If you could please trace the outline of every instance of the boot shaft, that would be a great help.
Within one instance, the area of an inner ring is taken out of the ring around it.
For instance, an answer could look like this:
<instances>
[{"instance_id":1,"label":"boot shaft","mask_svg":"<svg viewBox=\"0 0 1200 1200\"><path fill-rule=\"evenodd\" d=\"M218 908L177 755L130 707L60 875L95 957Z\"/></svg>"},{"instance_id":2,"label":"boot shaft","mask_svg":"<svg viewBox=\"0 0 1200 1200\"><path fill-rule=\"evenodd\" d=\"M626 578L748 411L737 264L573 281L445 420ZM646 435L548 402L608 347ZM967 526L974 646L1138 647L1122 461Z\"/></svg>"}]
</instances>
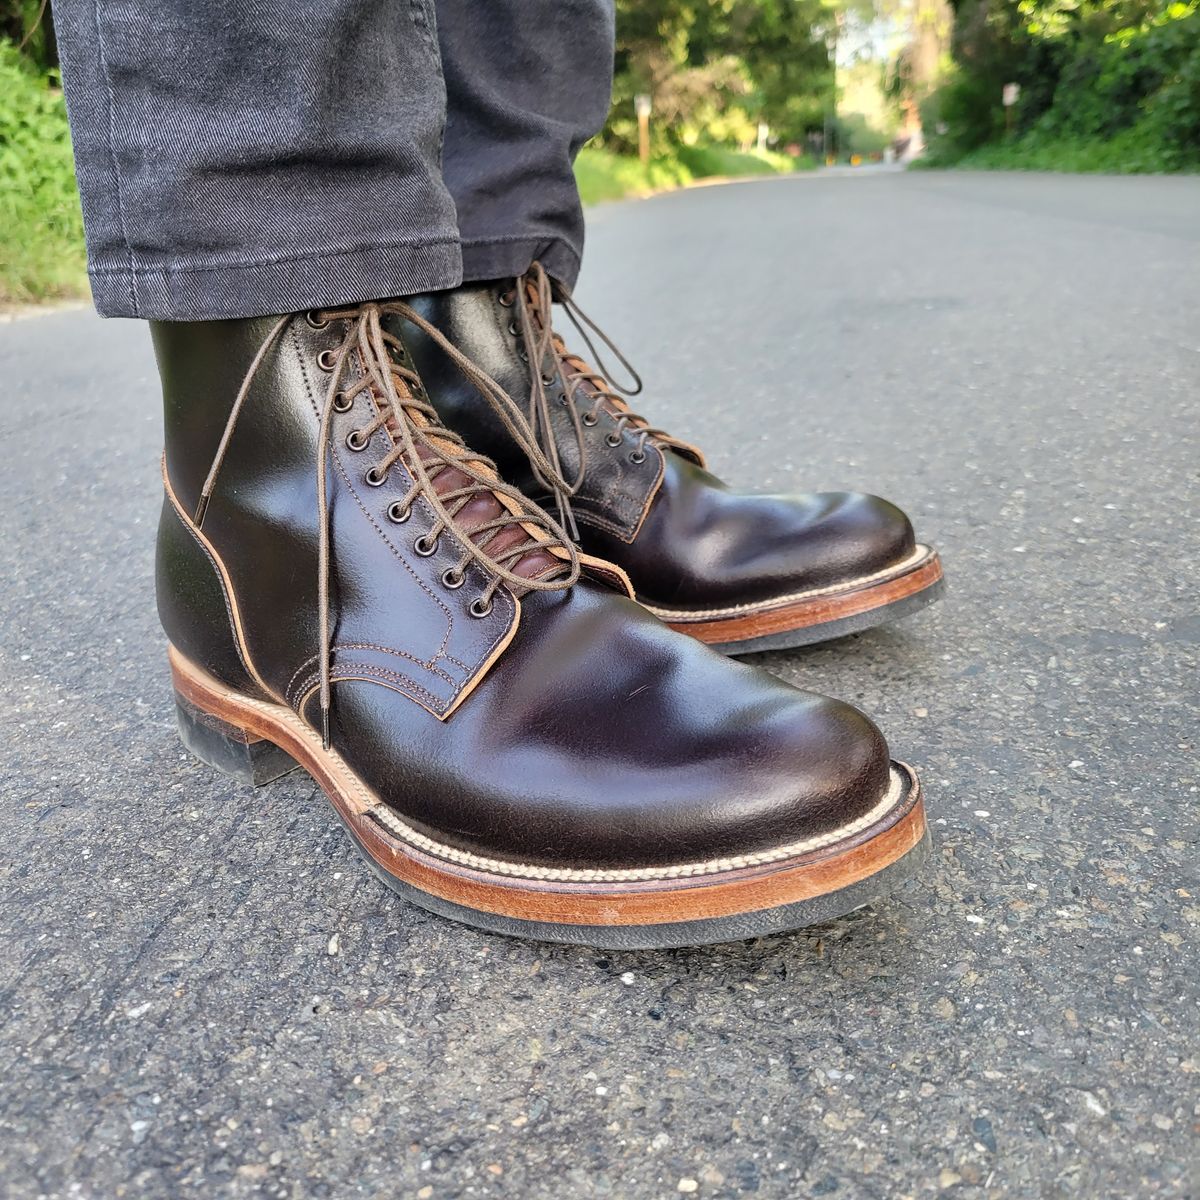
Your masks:
<instances>
[{"instance_id":1,"label":"boot shaft","mask_svg":"<svg viewBox=\"0 0 1200 1200\"><path fill-rule=\"evenodd\" d=\"M411 304L490 375L526 409L526 416L544 448L552 446L563 476L575 485L570 504L576 519L626 542L633 540L662 482L666 464L660 447L610 419L586 390L569 387L554 354L547 345L539 362L531 362L514 295L522 280L506 280L415 297ZM410 339L410 346L433 403L448 426L462 431L470 442L495 461L503 474L545 507L551 498L513 438L486 408L459 369L431 339L418 331Z\"/></svg>"},{"instance_id":2,"label":"boot shaft","mask_svg":"<svg viewBox=\"0 0 1200 1200\"><path fill-rule=\"evenodd\" d=\"M283 321L258 363L223 453L209 500L202 505L202 491L226 432L235 398L278 321L273 318L202 323L155 323L152 330L164 391L166 500L159 543L158 606L168 637L222 679L234 674L302 711L318 686L321 637L321 522L326 519L331 547L329 598L332 678L376 678L440 718L452 711L514 634L521 606L517 597L468 556L462 534L439 526L436 510L424 494L398 507L413 492L414 474L403 459L392 462L381 480L376 468L393 454L397 441L385 426L361 436L381 410L371 388L361 389L347 406L331 402L326 459L327 517L318 504L318 448L335 359L347 335L349 320L322 321L300 313ZM365 382L367 366L353 349L337 382L340 395Z\"/></svg>"}]
</instances>

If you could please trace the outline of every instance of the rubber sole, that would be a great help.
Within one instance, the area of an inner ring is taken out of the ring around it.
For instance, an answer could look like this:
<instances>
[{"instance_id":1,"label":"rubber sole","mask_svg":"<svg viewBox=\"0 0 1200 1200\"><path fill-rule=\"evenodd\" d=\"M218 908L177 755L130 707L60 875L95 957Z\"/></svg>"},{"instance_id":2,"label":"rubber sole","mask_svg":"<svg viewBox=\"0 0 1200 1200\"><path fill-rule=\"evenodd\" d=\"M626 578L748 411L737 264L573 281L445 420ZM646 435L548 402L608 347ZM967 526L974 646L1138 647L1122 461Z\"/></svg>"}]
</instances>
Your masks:
<instances>
[{"instance_id":1,"label":"rubber sole","mask_svg":"<svg viewBox=\"0 0 1200 1200\"><path fill-rule=\"evenodd\" d=\"M893 763L890 787L870 811L844 827L781 847L740 856L651 868L559 868L489 858L433 839L412 827L368 789L334 750L324 750L319 736L288 707L234 692L171 649L169 653L184 744L203 761L245 782L262 784L300 765L319 783L372 869L393 890L422 907L483 930L534 939L610 948L662 948L745 939L823 922L881 898L915 873L928 855L929 841L919 781L910 767Z\"/></svg>"},{"instance_id":2,"label":"rubber sole","mask_svg":"<svg viewBox=\"0 0 1200 1200\"><path fill-rule=\"evenodd\" d=\"M887 571L843 584L751 605L704 611L671 609L645 604L669 626L729 654L788 649L841 637L910 615L938 600L944 591L943 571L937 551L920 545L911 557Z\"/></svg>"}]
</instances>

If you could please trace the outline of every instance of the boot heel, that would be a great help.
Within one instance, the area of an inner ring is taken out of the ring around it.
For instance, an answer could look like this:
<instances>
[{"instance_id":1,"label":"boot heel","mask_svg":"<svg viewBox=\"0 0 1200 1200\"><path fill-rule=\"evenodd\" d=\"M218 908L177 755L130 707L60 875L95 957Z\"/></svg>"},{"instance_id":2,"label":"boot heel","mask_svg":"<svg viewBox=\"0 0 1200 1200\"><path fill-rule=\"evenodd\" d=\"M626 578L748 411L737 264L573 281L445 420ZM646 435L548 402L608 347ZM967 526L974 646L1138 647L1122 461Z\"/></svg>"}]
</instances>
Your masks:
<instances>
[{"instance_id":1,"label":"boot heel","mask_svg":"<svg viewBox=\"0 0 1200 1200\"><path fill-rule=\"evenodd\" d=\"M184 746L204 763L244 783L260 787L298 769L298 764L282 749L250 732L203 711L177 692L176 697L176 715L179 734Z\"/></svg>"}]
</instances>

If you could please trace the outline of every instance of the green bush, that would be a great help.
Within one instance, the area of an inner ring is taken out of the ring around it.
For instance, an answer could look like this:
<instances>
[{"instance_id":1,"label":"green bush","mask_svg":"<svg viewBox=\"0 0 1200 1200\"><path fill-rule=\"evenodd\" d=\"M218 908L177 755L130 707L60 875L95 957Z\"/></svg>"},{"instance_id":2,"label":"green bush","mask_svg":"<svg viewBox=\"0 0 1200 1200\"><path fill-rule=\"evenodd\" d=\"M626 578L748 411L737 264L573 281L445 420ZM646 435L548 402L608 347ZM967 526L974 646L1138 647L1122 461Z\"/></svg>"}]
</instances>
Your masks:
<instances>
[{"instance_id":1,"label":"green bush","mask_svg":"<svg viewBox=\"0 0 1200 1200\"><path fill-rule=\"evenodd\" d=\"M24 303L81 295L86 291L82 225L75 184L66 114L57 72L43 73L26 64L9 42L0 41L0 304Z\"/></svg>"},{"instance_id":2,"label":"green bush","mask_svg":"<svg viewBox=\"0 0 1200 1200\"><path fill-rule=\"evenodd\" d=\"M960 22L971 19L956 31L956 67L921 109L929 144L928 165L1138 172L1200 169L1200 2L1173 0L1142 7L1151 14L1131 25L1117 5L1084 0L1066 7L1058 24L1037 23L1031 15L1050 6L1025 3L1000 17L969 0L960 7ZM1008 137L999 95L1003 82L1019 82L1022 96L1014 114L1015 137Z\"/></svg>"},{"instance_id":3,"label":"green bush","mask_svg":"<svg viewBox=\"0 0 1200 1200\"><path fill-rule=\"evenodd\" d=\"M636 158L595 147L586 147L579 153L575 165L575 174L584 203L589 204L678 187L691 181L691 173L678 161L662 157L654 158L645 166Z\"/></svg>"},{"instance_id":4,"label":"green bush","mask_svg":"<svg viewBox=\"0 0 1200 1200\"><path fill-rule=\"evenodd\" d=\"M593 146L583 148L576 161L575 172L584 203L588 204L676 188L703 177L737 177L782 173L813 167L811 160L770 152L741 152L728 147L710 146L679 147L656 156L645 166L636 158Z\"/></svg>"},{"instance_id":5,"label":"green bush","mask_svg":"<svg viewBox=\"0 0 1200 1200\"><path fill-rule=\"evenodd\" d=\"M797 160L788 155L765 151L742 152L728 147L705 145L679 147L677 154L678 159L696 178L709 177L735 177L786 173L797 169L803 165L803 160Z\"/></svg>"}]
</instances>

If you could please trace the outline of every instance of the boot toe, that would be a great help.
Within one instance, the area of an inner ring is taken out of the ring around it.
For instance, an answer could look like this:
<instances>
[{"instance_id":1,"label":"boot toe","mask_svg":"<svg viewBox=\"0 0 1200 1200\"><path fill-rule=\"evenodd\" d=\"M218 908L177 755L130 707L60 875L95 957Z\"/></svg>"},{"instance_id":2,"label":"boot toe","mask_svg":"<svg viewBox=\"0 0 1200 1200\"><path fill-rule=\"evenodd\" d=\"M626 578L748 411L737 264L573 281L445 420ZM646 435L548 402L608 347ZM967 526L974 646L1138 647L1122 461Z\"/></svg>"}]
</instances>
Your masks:
<instances>
[{"instance_id":1,"label":"boot toe","mask_svg":"<svg viewBox=\"0 0 1200 1200\"><path fill-rule=\"evenodd\" d=\"M904 512L891 502L869 493L821 493L813 498L818 514L809 527L809 535L797 543L814 584L821 586L863 577L885 570L911 556L917 545L912 523Z\"/></svg>"},{"instance_id":2,"label":"boot toe","mask_svg":"<svg viewBox=\"0 0 1200 1200\"><path fill-rule=\"evenodd\" d=\"M444 779L436 795L406 788L408 815L433 836L473 852L539 866L615 869L663 867L743 857L836 833L876 807L889 789L890 767L887 744L873 722L849 705L798 690L760 670L730 661L691 639L681 639L633 603L599 596L578 586L568 598L526 597L527 608L539 610L537 644L518 638L476 697L495 703L466 705L448 724L447 733L464 744L462 758L488 764L475 788L463 777ZM567 675L553 668L566 660L574 665ZM347 705L376 692L348 694Z\"/></svg>"}]
</instances>

